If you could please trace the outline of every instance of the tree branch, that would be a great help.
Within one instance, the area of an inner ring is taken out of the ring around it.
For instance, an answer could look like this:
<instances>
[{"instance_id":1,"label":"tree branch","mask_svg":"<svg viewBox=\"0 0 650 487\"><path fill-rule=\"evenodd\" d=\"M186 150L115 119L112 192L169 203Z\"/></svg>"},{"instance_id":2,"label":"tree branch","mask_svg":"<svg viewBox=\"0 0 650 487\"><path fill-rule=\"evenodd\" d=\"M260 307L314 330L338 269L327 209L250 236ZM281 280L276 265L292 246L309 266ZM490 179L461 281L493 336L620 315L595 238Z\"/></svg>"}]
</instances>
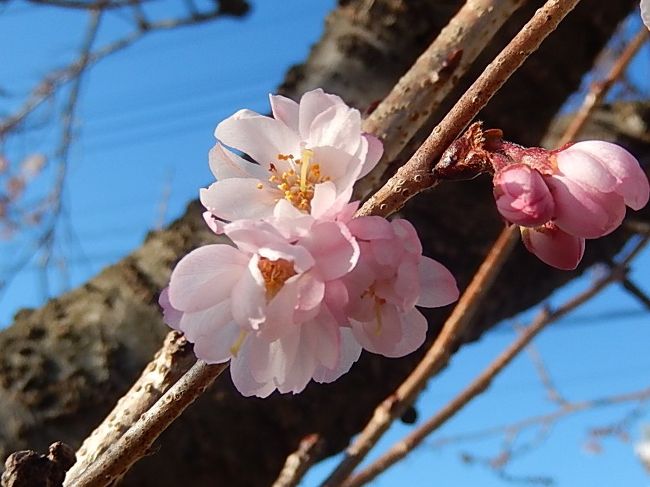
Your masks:
<instances>
[{"instance_id":1,"label":"tree branch","mask_svg":"<svg viewBox=\"0 0 650 487\"><path fill-rule=\"evenodd\" d=\"M549 324L561 318L597 295L612 282L619 281L624 277L630 263L647 244L650 238L644 237L635 247L619 264L612 268L608 274L598 280L585 291L579 294L554 311L543 309L530 326L465 389L437 413L405 438L390 448L387 452L365 469L344 483L344 487L356 487L366 484L410 453L415 448L431 433L436 430L457 413L476 397L488 389L494 379L532 340L539 333Z\"/></svg>"}]
</instances>

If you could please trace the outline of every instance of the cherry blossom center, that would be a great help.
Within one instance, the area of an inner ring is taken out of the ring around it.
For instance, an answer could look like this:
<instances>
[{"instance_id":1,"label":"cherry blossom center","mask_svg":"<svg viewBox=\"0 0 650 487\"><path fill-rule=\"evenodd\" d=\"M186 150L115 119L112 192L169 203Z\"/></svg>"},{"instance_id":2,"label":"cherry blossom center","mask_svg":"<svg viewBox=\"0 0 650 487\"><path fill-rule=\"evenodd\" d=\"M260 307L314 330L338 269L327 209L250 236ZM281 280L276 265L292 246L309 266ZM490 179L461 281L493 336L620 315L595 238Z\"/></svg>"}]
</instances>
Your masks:
<instances>
[{"instance_id":1,"label":"cherry blossom center","mask_svg":"<svg viewBox=\"0 0 650 487\"><path fill-rule=\"evenodd\" d=\"M267 299L272 299L279 291L287 280L291 277L297 274L292 263L284 259L272 260L261 256L258 263L258 267L264 279Z\"/></svg>"},{"instance_id":2,"label":"cherry blossom center","mask_svg":"<svg viewBox=\"0 0 650 487\"><path fill-rule=\"evenodd\" d=\"M313 162L313 150L303 148L300 159L295 159L293 155L277 154L278 161L289 162L290 168L281 174L273 163L270 167L271 175L268 180L276 186L283 194L285 199L292 203L292 205L302 211L307 212L311 211L311 204L314 194L315 185L329 180L330 178L321 174L319 164Z\"/></svg>"},{"instance_id":3,"label":"cherry blossom center","mask_svg":"<svg viewBox=\"0 0 650 487\"><path fill-rule=\"evenodd\" d=\"M375 330L374 331L377 336L381 335L383 326L381 311L382 311L382 307L386 302L386 300L377 296L375 292L375 285L374 283L362 294L361 298L368 297L374 300L374 309L376 324Z\"/></svg>"}]
</instances>

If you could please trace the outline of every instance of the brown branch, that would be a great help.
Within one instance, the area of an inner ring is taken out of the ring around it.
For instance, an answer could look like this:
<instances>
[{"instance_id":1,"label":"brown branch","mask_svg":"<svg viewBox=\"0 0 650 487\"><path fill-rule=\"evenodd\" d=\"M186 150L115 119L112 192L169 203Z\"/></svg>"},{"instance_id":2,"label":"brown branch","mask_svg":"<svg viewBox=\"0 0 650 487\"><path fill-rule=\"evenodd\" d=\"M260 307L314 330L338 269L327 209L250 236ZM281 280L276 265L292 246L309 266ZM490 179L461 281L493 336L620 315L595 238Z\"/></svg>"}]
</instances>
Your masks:
<instances>
[{"instance_id":1,"label":"brown branch","mask_svg":"<svg viewBox=\"0 0 650 487\"><path fill-rule=\"evenodd\" d=\"M387 398L376 408L372 418L354 442L346 450L343 459L322 485L329 487L341 485L353 470L363 459L395 419L400 417L408 407L412 404L431 376L440 371L446 364L453 351L461 332L474 315L478 307L487 294L498 273L517 240L519 229L513 225L504 229L458 302L433 344L416 368L397 389L395 393Z\"/></svg>"},{"instance_id":2,"label":"brown branch","mask_svg":"<svg viewBox=\"0 0 650 487\"><path fill-rule=\"evenodd\" d=\"M2 487L60 487L66 475L66 472L75 461L74 451L67 445L61 442L57 442L50 445L47 455L42 455L30 450L24 450L13 453L6 459L5 468L0 481Z\"/></svg>"},{"instance_id":3,"label":"brown branch","mask_svg":"<svg viewBox=\"0 0 650 487\"><path fill-rule=\"evenodd\" d=\"M592 84L590 89L583 101L583 103L558 143L558 147L576 139L585 124L594 112L595 108L601 105L606 95L611 88L619 79L626 70L629 64L642 46L650 37L650 32L646 27L642 25L639 31L617 59L604 79Z\"/></svg>"},{"instance_id":4,"label":"brown branch","mask_svg":"<svg viewBox=\"0 0 650 487\"><path fill-rule=\"evenodd\" d=\"M367 201L359 211L360 215L375 215L386 216L395 212L408 200L420 192L433 186L437 181L433 174L433 167L444 151L468 125L476 115L521 65L539 46L546 37L557 28L560 22L577 4L579 0L549 0L532 18L483 72L432 132L423 144L405 165L401 167L393 177Z\"/></svg>"},{"instance_id":5,"label":"brown branch","mask_svg":"<svg viewBox=\"0 0 650 487\"><path fill-rule=\"evenodd\" d=\"M203 393L226 368L229 364L221 364L211 365L199 360L146 412L140 415L138 419L119 440L112 444L108 450L95 461L89 465L87 469L75 478L67 479L64 485L70 487L102 487L110 484L121 477L136 462L141 458L147 455L154 442L179 415Z\"/></svg>"},{"instance_id":6,"label":"brown branch","mask_svg":"<svg viewBox=\"0 0 650 487\"><path fill-rule=\"evenodd\" d=\"M298 485L304 475L314 462L324 444L323 440L315 433L304 438L301 442L297 450L288 456L282 469L277 479L271 487L294 487Z\"/></svg>"},{"instance_id":7,"label":"brown branch","mask_svg":"<svg viewBox=\"0 0 650 487\"><path fill-rule=\"evenodd\" d=\"M640 241L630 253L616 267L612 268L608 274L597 281L585 291L579 294L554 311L542 310L532 324L464 390L432 417L365 469L344 483L345 487L357 487L365 484L403 458L422 442L429 434L436 430L452 417L477 396L487 390L496 376L528 345L533 338L549 324L559 319L597 295L608 285L623 278L629 264L647 244L650 239L646 237Z\"/></svg>"},{"instance_id":8,"label":"brown branch","mask_svg":"<svg viewBox=\"0 0 650 487\"><path fill-rule=\"evenodd\" d=\"M523 3L519 0L468 0L384 99L363 122L363 130L380 138L384 143L384 153L381 160L373 171L356 184L355 193L360 200L381 185L382 177L390 164L398 155L415 134L437 109L484 48L488 45L493 36L517 8Z\"/></svg>"},{"instance_id":9,"label":"brown branch","mask_svg":"<svg viewBox=\"0 0 650 487\"><path fill-rule=\"evenodd\" d=\"M156 354L154 358L146 367L141 375L99 426L90 434L77 451L77 461L68 474L69 478L74 478L80 475L90 464L94 462L134 424L142 414L146 412L190 367L195 358L190 345L181 333L176 331L171 331L165 339L163 346Z\"/></svg>"},{"instance_id":10,"label":"brown branch","mask_svg":"<svg viewBox=\"0 0 650 487\"><path fill-rule=\"evenodd\" d=\"M104 0L88 1L88 2L80 0L26 0L30 3L38 5L50 6L78 10L99 10L103 11L108 10L112 10L126 7L138 3L143 0Z\"/></svg>"}]
</instances>

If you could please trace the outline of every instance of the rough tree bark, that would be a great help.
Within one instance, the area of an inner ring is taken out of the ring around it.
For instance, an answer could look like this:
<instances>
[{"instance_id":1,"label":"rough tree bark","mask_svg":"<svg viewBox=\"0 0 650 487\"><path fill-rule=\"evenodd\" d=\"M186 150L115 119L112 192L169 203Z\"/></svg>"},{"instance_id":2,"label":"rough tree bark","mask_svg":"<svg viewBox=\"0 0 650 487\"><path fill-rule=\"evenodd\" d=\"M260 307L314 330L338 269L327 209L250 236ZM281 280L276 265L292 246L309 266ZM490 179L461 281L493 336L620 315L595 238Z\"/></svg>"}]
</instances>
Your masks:
<instances>
[{"instance_id":1,"label":"rough tree bark","mask_svg":"<svg viewBox=\"0 0 650 487\"><path fill-rule=\"evenodd\" d=\"M156 304L157 293L165 285L175 260L194 247L215 240L204 228L198 204L192 202L186 214L167 229L150 235L140 248L81 287L34 310L23 310L0 336L0 457L22 448L42 450L58 439L76 447L108 411L159 347L166 331ZM310 385L301 396L277 396L264 400L242 398L233 390L229 378L224 376L161 439L158 452L139 463L124 481L124 485L163 487L177 485L269 485L305 435L318 432L325 437L325 455L341 449L368 418L377 402L389 393L420 357L418 353L403 359L391 360L365 354L348 375L333 385ZM462 4L457 0L346 0L329 17L323 39L316 45L306 64L290 69L282 91L293 96L319 85L364 109L382 97ZM488 125L503 128L509 139L527 144L538 143L559 107L577 86L620 20L634 8L637 0L584 0L559 29L510 81L481 115ZM486 178L475 181L443 185L413 202L405 212L415 220L427 243L427 254L447 264L464 287L501 227ZM554 271L519 249L505 270L489 303L465 339L474 339L501 318L509 316L544 299L554 289L577 274ZM650 119L648 105L624 105L644 123L621 124L620 107L602 112L600 129L609 139L616 138L650 162L650 143L642 138ZM488 52L477 61L475 72L480 70L542 2L529 1L500 33ZM595 261L612 255L627 238L623 231L589 245L582 269ZM434 335L448 309L430 315L430 338ZM514 285L518 289L517 299L512 299Z\"/></svg>"}]
</instances>

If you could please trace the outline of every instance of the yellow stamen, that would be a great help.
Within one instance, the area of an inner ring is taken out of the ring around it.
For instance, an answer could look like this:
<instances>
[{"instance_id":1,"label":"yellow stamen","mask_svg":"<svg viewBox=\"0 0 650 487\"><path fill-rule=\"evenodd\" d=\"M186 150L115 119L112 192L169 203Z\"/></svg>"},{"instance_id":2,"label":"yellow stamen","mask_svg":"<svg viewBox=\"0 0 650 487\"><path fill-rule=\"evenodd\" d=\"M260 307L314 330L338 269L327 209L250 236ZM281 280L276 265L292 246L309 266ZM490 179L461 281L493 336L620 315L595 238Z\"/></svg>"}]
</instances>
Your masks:
<instances>
[{"instance_id":1,"label":"yellow stamen","mask_svg":"<svg viewBox=\"0 0 650 487\"><path fill-rule=\"evenodd\" d=\"M305 149L302 151L301 164L300 187L303 192L307 190L307 177L308 171L311 161L313 157L313 151L309 149Z\"/></svg>"},{"instance_id":2,"label":"yellow stamen","mask_svg":"<svg viewBox=\"0 0 650 487\"><path fill-rule=\"evenodd\" d=\"M241 330L239 335L238 337L230 348L230 351L234 358L235 357L236 357L246 337L248 332L245 330Z\"/></svg>"},{"instance_id":3,"label":"yellow stamen","mask_svg":"<svg viewBox=\"0 0 650 487\"><path fill-rule=\"evenodd\" d=\"M261 257L258 263L258 267L264 279L266 291L266 296L269 301L271 299L277 294L288 279L296 274L292 263L284 259L279 259L274 261L264 257Z\"/></svg>"}]
</instances>

